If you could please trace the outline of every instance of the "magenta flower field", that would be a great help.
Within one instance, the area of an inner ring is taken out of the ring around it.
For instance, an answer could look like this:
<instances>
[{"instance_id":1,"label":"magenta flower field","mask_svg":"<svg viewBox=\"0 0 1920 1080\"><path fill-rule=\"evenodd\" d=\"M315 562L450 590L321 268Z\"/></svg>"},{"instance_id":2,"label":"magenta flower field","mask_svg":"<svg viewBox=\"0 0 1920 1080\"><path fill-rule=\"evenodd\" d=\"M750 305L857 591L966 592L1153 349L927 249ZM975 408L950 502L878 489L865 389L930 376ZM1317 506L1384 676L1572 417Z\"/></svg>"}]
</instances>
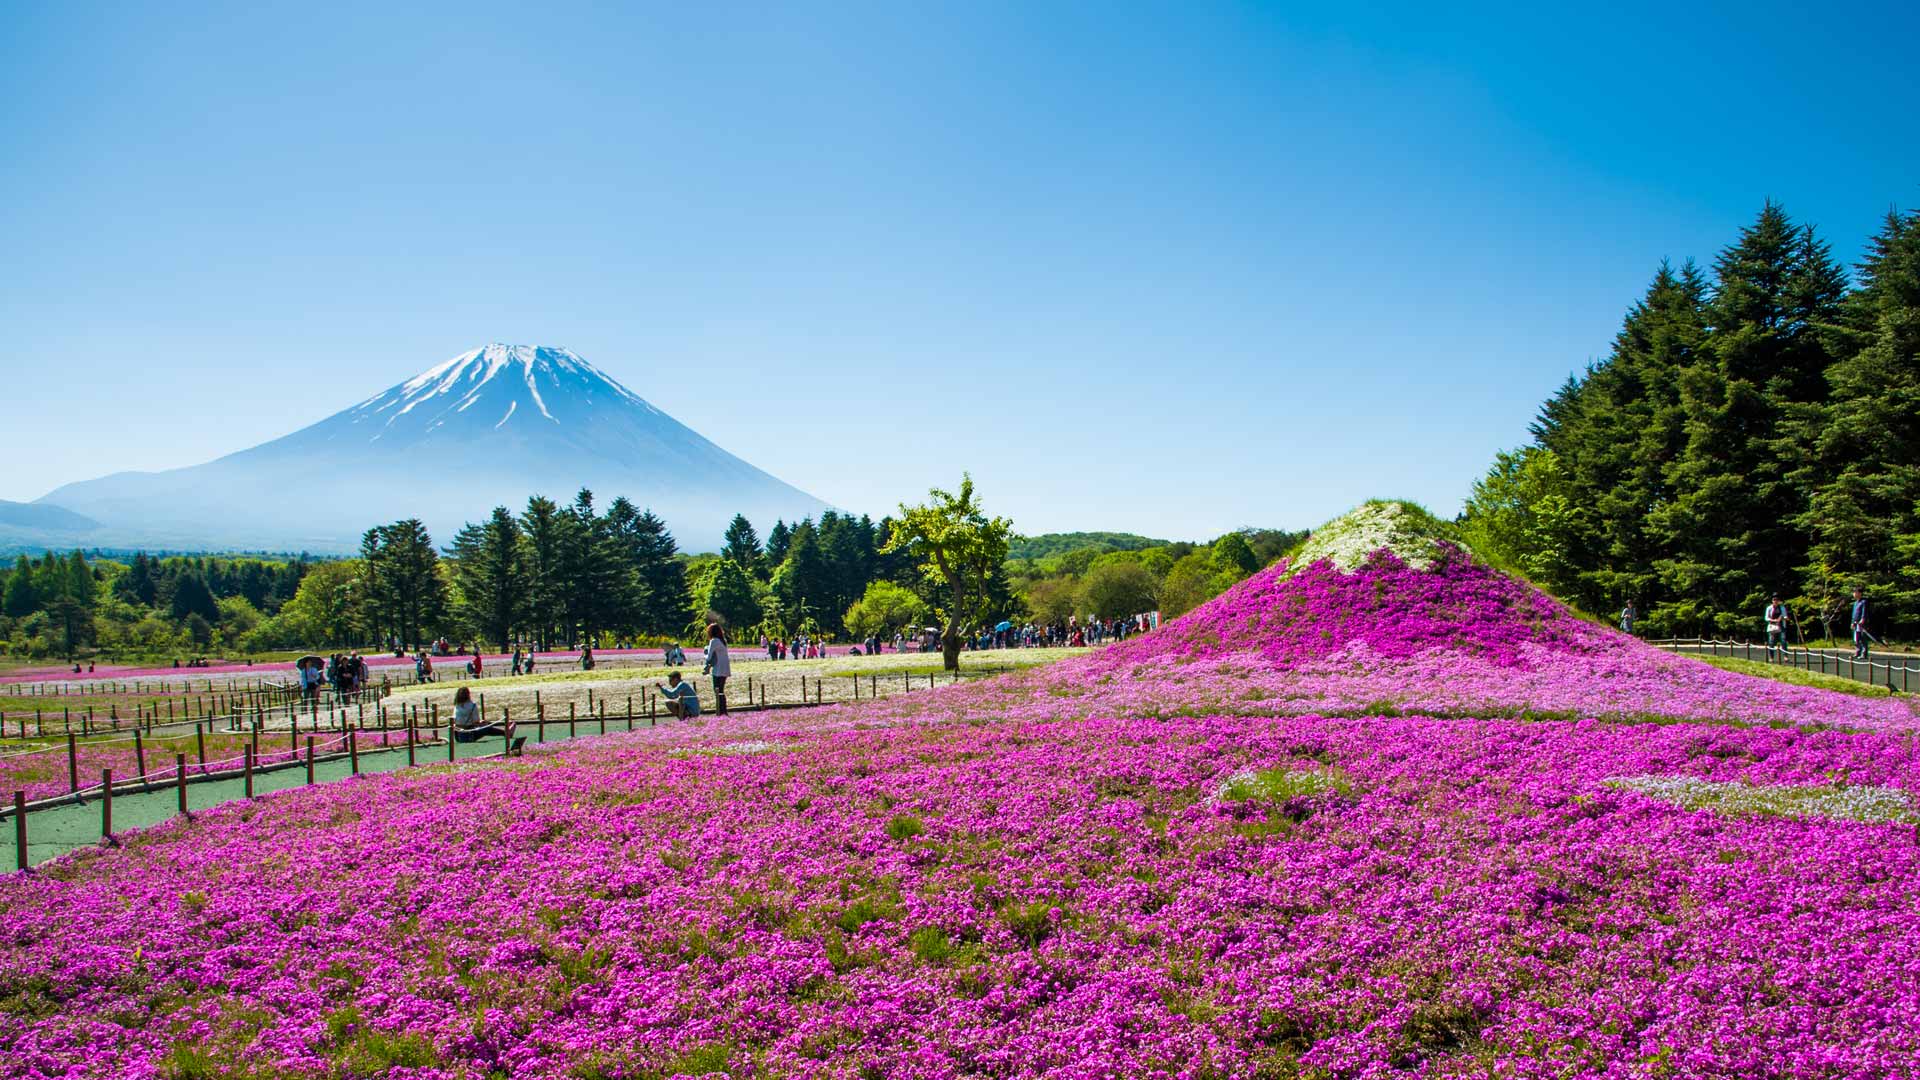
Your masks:
<instances>
[{"instance_id":1,"label":"magenta flower field","mask_svg":"<svg viewBox=\"0 0 1920 1080\"><path fill-rule=\"evenodd\" d=\"M1161 631L1049 668L880 702L588 739L524 759L364 778L234 805L0 882L0 1075L28 1077L889 1077L1892 1077L1920 1075L1920 839L1910 807L1920 725L1904 700L1844 696L1727 674L1615 635L1454 551L1422 570L1382 553L1354 570L1271 568Z\"/></svg>"}]
</instances>

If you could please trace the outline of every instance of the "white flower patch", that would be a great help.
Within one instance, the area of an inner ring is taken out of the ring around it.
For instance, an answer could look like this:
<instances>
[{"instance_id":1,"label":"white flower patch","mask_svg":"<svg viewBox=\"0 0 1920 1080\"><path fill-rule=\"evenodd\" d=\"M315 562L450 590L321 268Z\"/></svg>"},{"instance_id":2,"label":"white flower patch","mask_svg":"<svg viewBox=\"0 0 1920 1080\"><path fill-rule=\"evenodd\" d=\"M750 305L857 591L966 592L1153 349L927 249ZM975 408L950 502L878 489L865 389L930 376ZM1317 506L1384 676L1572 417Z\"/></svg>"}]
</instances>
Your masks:
<instances>
[{"instance_id":1,"label":"white flower patch","mask_svg":"<svg viewBox=\"0 0 1920 1080\"><path fill-rule=\"evenodd\" d=\"M1289 566L1296 570L1326 559L1342 572L1350 572L1375 552L1385 548L1414 569L1426 569L1434 560L1436 538L1420 517L1399 502L1382 502L1364 505L1330 522L1312 534Z\"/></svg>"},{"instance_id":2,"label":"white flower patch","mask_svg":"<svg viewBox=\"0 0 1920 1080\"><path fill-rule=\"evenodd\" d=\"M1291 798L1313 796L1331 793L1345 795L1350 791L1350 785L1343 774L1333 771L1321 771L1286 769L1254 771L1250 769L1237 772L1228 777L1209 799L1209 804L1236 803L1252 800L1283 802Z\"/></svg>"},{"instance_id":3,"label":"white flower patch","mask_svg":"<svg viewBox=\"0 0 1920 1080\"><path fill-rule=\"evenodd\" d=\"M1603 782L1606 786L1634 791L1685 809L1709 809L1728 814L1748 813L1797 818L1819 818L1881 824L1920 820L1907 790L1883 786L1771 785L1710 781L1683 775L1653 774L1611 778Z\"/></svg>"},{"instance_id":4,"label":"white flower patch","mask_svg":"<svg viewBox=\"0 0 1920 1080\"><path fill-rule=\"evenodd\" d=\"M727 743L712 749L711 753L733 755L749 755L773 752L787 748L788 744L759 740L746 740Z\"/></svg>"}]
</instances>

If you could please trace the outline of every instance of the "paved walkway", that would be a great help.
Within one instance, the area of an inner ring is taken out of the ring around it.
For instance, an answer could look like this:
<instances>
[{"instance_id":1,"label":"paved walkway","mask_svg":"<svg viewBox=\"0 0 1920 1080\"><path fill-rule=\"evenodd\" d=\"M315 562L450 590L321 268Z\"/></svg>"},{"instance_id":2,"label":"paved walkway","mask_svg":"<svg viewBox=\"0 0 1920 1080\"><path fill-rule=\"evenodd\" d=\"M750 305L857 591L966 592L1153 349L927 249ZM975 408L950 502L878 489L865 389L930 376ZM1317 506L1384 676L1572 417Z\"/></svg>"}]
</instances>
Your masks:
<instances>
[{"instance_id":1,"label":"paved walkway","mask_svg":"<svg viewBox=\"0 0 1920 1080\"><path fill-rule=\"evenodd\" d=\"M1798 647L1785 649L1775 662L1785 663L1795 668L1892 688L1904 694L1920 690L1920 656L1905 653L1869 652L1866 660L1855 660L1850 649L1807 649ZM1654 642L1660 647L1675 652L1727 657L1768 663L1767 648L1762 644L1715 642Z\"/></svg>"}]
</instances>

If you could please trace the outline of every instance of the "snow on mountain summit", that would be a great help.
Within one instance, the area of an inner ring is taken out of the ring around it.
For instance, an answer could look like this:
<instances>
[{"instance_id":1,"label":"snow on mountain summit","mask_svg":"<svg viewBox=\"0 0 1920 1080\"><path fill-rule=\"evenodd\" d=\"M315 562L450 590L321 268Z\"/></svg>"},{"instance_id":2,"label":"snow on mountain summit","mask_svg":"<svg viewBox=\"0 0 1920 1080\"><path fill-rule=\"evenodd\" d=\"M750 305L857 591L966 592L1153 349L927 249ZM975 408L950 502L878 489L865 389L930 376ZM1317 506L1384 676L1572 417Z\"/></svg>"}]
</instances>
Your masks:
<instances>
[{"instance_id":1,"label":"snow on mountain summit","mask_svg":"<svg viewBox=\"0 0 1920 1080\"><path fill-rule=\"evenodd\" d=\"M560 424L564 421L549 405L549 397L589 408L597 401L617 401L655 415L662 415L658 409L572 351L563 347L516 345L493 343L459 354L347 410L339 419L362 428L371 442L399 433L422 435L457 421L464 427L482 420L495 431L515 420Z\"/></svg>"}]
</instances>

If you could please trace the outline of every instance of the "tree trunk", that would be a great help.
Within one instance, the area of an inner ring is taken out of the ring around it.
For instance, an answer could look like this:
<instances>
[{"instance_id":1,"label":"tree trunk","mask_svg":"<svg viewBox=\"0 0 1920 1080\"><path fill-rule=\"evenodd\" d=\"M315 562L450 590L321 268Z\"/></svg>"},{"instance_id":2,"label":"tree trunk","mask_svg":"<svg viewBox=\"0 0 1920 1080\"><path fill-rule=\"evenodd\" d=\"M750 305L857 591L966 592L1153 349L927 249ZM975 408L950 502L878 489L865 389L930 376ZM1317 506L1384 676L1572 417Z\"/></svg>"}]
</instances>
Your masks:
<instances>
[{"instance_id":1,"label":"tree trunk","mask_svg":"<svg viewBox=\"0 0 1920 1080\"><path fill-rule=\"evenodd\" d=\"M946 671L957 671L962 641L957 620L948 620L942 640L943 666Z\"/></svg>"}]
</instances>

